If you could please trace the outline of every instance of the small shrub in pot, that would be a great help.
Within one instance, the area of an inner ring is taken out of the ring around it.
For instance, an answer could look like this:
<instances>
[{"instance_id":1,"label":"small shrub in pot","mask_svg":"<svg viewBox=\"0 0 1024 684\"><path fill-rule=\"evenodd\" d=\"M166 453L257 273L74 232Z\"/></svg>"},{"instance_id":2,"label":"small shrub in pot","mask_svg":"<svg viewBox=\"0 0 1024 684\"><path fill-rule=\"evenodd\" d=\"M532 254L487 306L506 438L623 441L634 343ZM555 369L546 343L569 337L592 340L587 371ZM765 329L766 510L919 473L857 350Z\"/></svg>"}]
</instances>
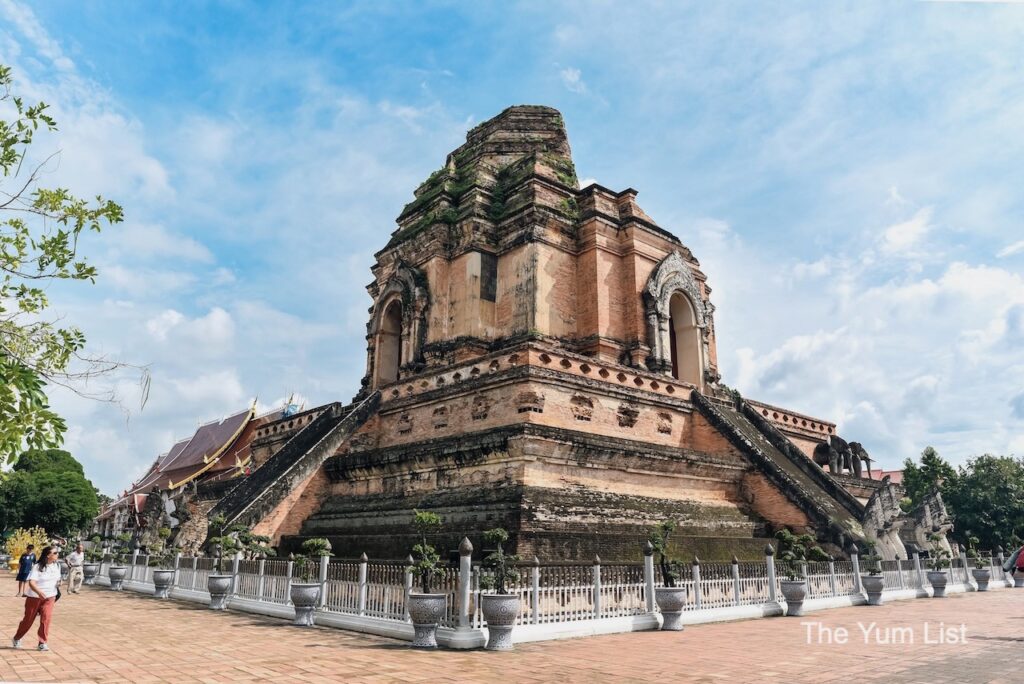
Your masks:
<instances>
[{"instance_id":1,"label":"small shrub in pot","mask_svg":"<svg viewBox=\"0 0 1024 684\"><path fill-rule=\"evenodd\" d=\"M110 588L114 591L121 591L122 589L124 580L127 574L127 563L131 555L130 547L131 539L131 534L126 532L117 536L115 540L115 545L112 551L111 564L108 570L108 576L110 579Z\"/></svg>"},{"instance_id":2,"label":"small shrub in pot","mask_svg":"<svg viewBox=\"0 0 1024 684\"><path fill-rule=\"evenodd\" d=\"M977 585L979 592L988 590L988 585L991 578L991 571L989 565L989 559L983 557L977 549L979 539L972 535L968 537L968 547L967 554L968 558L974 567L972 569L972 575Z\"/></svg>"},{"instance_id":3,"label":"small shrub in pot","mask_svg":"<svg viewBox=\"0 0 1024 684\"><path fill-rule=\"evenodd\" d=\"M809 534L794 535L790 530L781 529L775 535L779 545L778 557L781 569L786 579L780 582L782 591L787 603L786 616L803 616L803 603L807 593L806 566L807 561L826 561L831 558L817 545L813 536Z\"/></svg>"},{"instance_id":4,"label":"small shrub in pot","mask_svg":"<svg viewBox=\"0 0 1024 684\"><path fill-rule=\"evenodd\" d=\"M883 604L884 579L881 564L882 560L876 550L876 542L870 540L865 542L868 552L863 558L862 563L867 573L861 576L861 581L867 595L868 605L878 606Z\"/></svg>"},{"instance_id":5,"label":"small shrub in pot","mask_svg":"<svg viewBox=\"0 0 1024 684\"><path fill-rule=\"evenodd\" d=\"M512 650L512 630L520 609L520 597L509 590L509 586L519 581L519 575L514 566L521 560L517 555L505 554L503 546L509 539L507 531L501 528L495 528L484 532L484 541L495 546L495 550L484 558L483 565L491 570L490 574L483 575L480 579L480 585L482 589L495 591L494 593L484 594L481 599L481 607L488 629L487 650Z\"/></svg>"},{"instance_id":6,"label":"small shrub in pot","mask_svg":"<svg viewBox=\"0 0 1024 684\"><path fill-rule=\"evenodd\" d=\"M950 566L950 554L943 545L943 536L934 533L928 536L931 543L929 554L929 564L930 568L926 574L933 589L933 598L939 598L945 597L945 592L949 574L944 570Z\"/></svg>"},{"instance_id":7,"label":"small shrub in pot","mask_svg":"<svg viewBox=\"0 0 1024 684\"><path fill-rule=\"evenodd\" d=\"M328 540L323 538L312 538L302 542L302 553L293 557L293 579L290 586L290 599L295 609L295 618L293 624L300 626L313 626L315 609L319 602L321 594L321 586L319 578L320 559L324 556L329 556L332 549Z\"/></svg>"},{"instance_id":8,"label":"small shrub in pot","mask_svg":"<svg viewBox=\"0 0 1024 684\"><path fill-rule=\"evenodd\" d=\"M682 575L680 563L670 557L668 550L670 537L676 526L675 520L666 520L650 530L648 539L658 557L658 563L663 585L655 588L655 600L663 617L662 630L671 631L683 631L682 614L687 594L687 588L677 585Z\"/></svg>"},{"instance_id":9,"label":"small shrub in pot","mask_svg":"<svg viewBox=\"0 0 1024 684\"><path fill-rule=\"evenodd\" d=\"M154 597L166 599L169 595L175 575L174 562L176 551L166 543L172 533L169 528L163 527L158 530L159 541L154 547L150 554L148 562L150 566L155 568L153 572L154 592Z\"/></svg>"},{"instance_id":10,"label":"small shrub in pot","mask_svg":"<svg viewBox=\"0 0 1024 684\"><path fill-rule=\"evenodd\" d=\"M416 648L437 648L436 629L446 610L446 594L431 593L432 580L441 573L439 554L429 542L430 537L436 535L440 530L442 524L440 516L431 512L414 510L412 523L418 539L412 550L413 562L411 570L418 580L421 592L412 592L409 597L408 610L414 626L414 639L411 645Z\"/></svg>"}]
</instances>

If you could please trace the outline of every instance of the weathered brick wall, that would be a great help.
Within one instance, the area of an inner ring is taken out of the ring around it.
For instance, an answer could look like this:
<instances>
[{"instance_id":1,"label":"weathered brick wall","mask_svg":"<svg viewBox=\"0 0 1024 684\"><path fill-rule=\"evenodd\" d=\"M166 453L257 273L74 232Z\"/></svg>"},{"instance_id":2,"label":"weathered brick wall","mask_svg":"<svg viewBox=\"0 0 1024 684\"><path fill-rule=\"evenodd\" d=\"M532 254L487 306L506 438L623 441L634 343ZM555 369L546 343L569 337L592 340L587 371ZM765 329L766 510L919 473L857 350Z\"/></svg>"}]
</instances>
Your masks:
<instances>
[{"instance_id":1,"label":"weathered brick wall","mask_svg":"<svg viewBox=\"0 0 1024 684\"><path fill-rule=\"evenodd\" d=\"M279 504L252 529L254 533L271 537L274 547L280 544L282 536L298 534L303 522L317 511L325 494L329 489L329 483L322 469L319 469L296 486L291 491Z\"/></svg>"}]
</instances>

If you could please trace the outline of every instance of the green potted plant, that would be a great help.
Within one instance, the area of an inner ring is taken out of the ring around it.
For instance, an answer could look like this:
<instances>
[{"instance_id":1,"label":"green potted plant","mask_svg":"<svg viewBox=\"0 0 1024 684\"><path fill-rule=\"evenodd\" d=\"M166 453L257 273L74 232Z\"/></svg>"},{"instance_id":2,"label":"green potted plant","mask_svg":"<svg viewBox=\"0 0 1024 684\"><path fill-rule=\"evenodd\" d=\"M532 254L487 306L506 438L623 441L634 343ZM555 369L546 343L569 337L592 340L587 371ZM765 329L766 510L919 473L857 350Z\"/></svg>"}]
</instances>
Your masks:
<instances>
[{"instance_id":1,"label":"green potted plant","mask_svg":"<svg viewBox=\"0 0 1024 684\"><path fill-rule=\"evenodd\" d=\"M649 531L649 542L654 552L658 554L658 560L663 586L655 587L655 600L663 617L662 630L679 631L683 629L682 614L687 592L687 588L676 585L681 578L681 563L671 558L668 549L670 536L677 526L675 520L665 520Z\"/></svg>"},{"instance_id":2,"label":"green potted plant","mask_svg":"<svg viewBox=\"0 0 1024 684\"><path fill-rule=\"evenodd\" d=\"M175 574L174 563L176 551L168 545L168 540L171 534L170 528L163 527L158 530L158 541L151 550L148 561L149 565L155 568L153 572L154 592L154 597L164 599L168 598Z\"/></svg>"},{"instance_id":3,"label":"green potted plant","mask_svg":"<svg viewBox=\"0 0 1024 684\"><path fill-rule=\"evenodd\" d=\"M127 573L127 564L131 554L130 546L132 537L130 533L125 532L118 535L115 539L115 544L112 550L111 564L108 570L108 576L110 580L110 588L114 591L121 591L123 587L123 582Z\"/></svg>"},{"instance_id":4,"label":"green potted plant","mask_svg":"<svg viewBox=\"0 0 1024 684\"><path fill-rule=\"evenodd\" d=\"M779 544L778 558L781 562L781 568L786 578L780 582L782 592L787 604L786 616L803 616L803 603L807 593L806 562L829 560L829 556L817 545L813 536L809 534L795 535L787 529L777 531L775 536Z\"/></svg>"},{"instance_id":5,"label":"green potted plant","mask_svg":"<svg viewBox=\"0 0 1024 684\"><path fill-rule=\"evenodd\" d=\"M989 559L982 557L977 548L979 541L977 537L969 534L967 555L969 559L974 566L971 571L979 592L988 590L988 585L991 578L991 570L989 566Z\"/></svg>"},{"instance_id":6,"label":"green potted plant","mask_svg":"<svg viewBox=\"0 0 1024 684\"><path fill-rule=\"evenodd\" d=\"M210 602L209 606L211 610L226 610L229 596L233 586L234 577L225 567L226 560L234 556L240 549L240 545L237 539L239 529L225 529L226 518L222 515L217 515L209 521L210 532L217 532L209 537L208 547L216 559L214 571L207 577L207 588L210 595Z\"/></svg>"},{"instance_id":7,"label":"green potted plant","mask_svg":"<svg viewBox=\"0 0 1024 684\"><path fill-rule=\"evenodd\" d=\"M878 606L883 604L884 579L881 564L882 560L877 551L877 542L868 539L865 543L867 553L862 560L863 567L867 572L861 575L861 581L868 598L868 605Z\"/></svg>"},{"instance_id":8,"label":"green potted plant","mask_svg":"<svg viewBox=\"0 0 1024 684\"><path fill-rule=\"evenodd\" d=\"M290 598L295 610L294 624L298 626L314 626L314 612L321 596L321 585L319 580L320 559L324 556L330 556L331 546L328 540L323 538L312 538L304 541L301 547L302 553L293 556L293 577L289 588Z\"/></svg>"},{"instance_id":9,"label":"green potted plant","mask_svg":"<svg viewBox=\"0 0 1024 684\"><path fill-rule=\"evenodd\" d=\"M930 568L926 574L933 589L933 598L945 597L945 593L948 577L946 570L950 565L950 553L943 543L945 540L943 535L932 533L928 538L931 544L929 558L929 564Z\"/></svg>"},{"instance_id":10,"label":"green potted plant","mask_svg":"<svg viewBox=\"0 0 1024 684\"><path fill-rule=\"evenodd\" d=\"M101 546L102 538L97 534L90 537L90 545L85 551L85 561L83 564L83 584L88 585L94 585L103 559L103 552Z\"/></svg>"},{"instance_id":11,"label":"green potted plant","mask_svg":"<svg viewBox=\"0 0 1024 684\"><path fill-rule=\"evenodd\" d=\"M429 542L429 537L436 534L441 528L441 519L436 513L414 510L412 523L418 539L412 550L413 562L411 569L418 580L421 592L411 592L409 596L408 611L414 626L414 639L411 645L417 648L437 648L436 631L438 623L445 613L447 596L442 593L431 593L432 579L441 573L439 554Z\"/></svg>"},{"instance_id":12,"label":"green potted plant","mask_svg":"<svg viewBox=\"0 0 1024 684\"><path fill-rule=\"evenodd\" d=\"M517 555L505 554L503 546L509 539L508 532L501 528L495 528L484 532L483 537L486 543L493 544L496 549L483 559L483 566L491 570L490 574L483 575L480 579L480 588L495 592L482 595L481 608L488 630L487 650L512 650L512 630L520 609L520 596L509 591L509 586L519 581L519 575L515 568L520 559Z\"/></svg>"}]
</instances>

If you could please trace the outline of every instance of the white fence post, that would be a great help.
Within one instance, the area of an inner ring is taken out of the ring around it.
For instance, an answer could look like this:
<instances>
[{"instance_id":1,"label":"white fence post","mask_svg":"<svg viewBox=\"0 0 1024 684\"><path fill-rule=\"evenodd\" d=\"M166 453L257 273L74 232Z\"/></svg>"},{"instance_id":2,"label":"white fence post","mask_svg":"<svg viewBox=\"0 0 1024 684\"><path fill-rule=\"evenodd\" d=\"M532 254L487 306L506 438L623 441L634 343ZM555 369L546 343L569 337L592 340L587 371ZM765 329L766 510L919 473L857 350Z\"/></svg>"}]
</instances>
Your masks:
<instances>
[{"instance_id":1,"label":"white fence post","mask_svg":"<svg viewBox=\"0 0 1024 684\"><path fill-rule=\"evenodd\" d=\"M194 555L193 557L192 570L192 578L191 589L195 590L196 586L198 582L198 575L197 571L198 565L198 561L199 557Z\"/></svg>"},{"instance_id":2,"label":"white fence post","mask_svg":"<svg viewBox=\"0 0 1024 684\"><path fill-rule=\"evenodd\" d=\"M595 554L593 565L593 613L595 618L600 618L601 614L601 561L598 555Z\"/></svg>"},{"instance_id":3,"label":"white fence post","mask_svg":"<svg viewBox=\"0 0 1024 684\"><path fill-rule=\"evenodd\" d=\"M777 602L777 589L776 572L774 558L775 552L771 544L767 544L765 550L765 556L768 584L768 592L770 602Z\"/></svg>"},{"instance_id":4,"label":"white fence post","mask_svg":"<svg viewBox=\"0 0 1024 684\"><path fill-rule=\"evenodd\" d=\"M851 542L848 550L852 565L854 578L855 593L861 593L864 591L861 579L858 550L855 544Z\"/></svg>"},{"instance_id":5,"label":"white fence post","mask_svg":"<svg viewBox=\"0 0 1024 684\"><path fill-rule=\"evenodd\" d=\"M365 552L360 555L358 574L357 615L364 615L366 610L368 590L368 558Z\"/></svg>"},{"instance_id":6,"label":"white fence post","mask_svg":"<svg viewBox=\"0 0 1024 684\"><path fill-rule=\"evenodd\" d=\"M265 557L261 554L258 565L257 597L261 602L264 598L265 584L265 565L266 561Z\"/></svg>"},{"instance_id":7,"label":"white fence post","mask_svg":"<svg viewBox=\"0 0 1024 684\"><path fill-rule=\"evenodd\" d=\"M734 554L731 564L733 583L734 605L739 606L741 602L740 597L741 592L738 562L737 558Z\"/></svg>"},{"instance_id":8,"label":"white fence post","mask_svg":"<svg viewBox=\"0 0 1024 684\"><path fill-rule=\"evenodd\" d=\"M973 580L965 550L962 545L960 548L960 556L962 563L965 588L969 591L977 591L977 586L973 581Z\"/></svg>"},{"instance_id":9,"label":"white fence post","mask_svg":"<svg viewBox=\"0 0 1024 684\"><path fill-rule=\"evenodd\" d=\"M895 557L897 564L898 573L899 581L899 589L905 589L906 587L905 580L902 567L902 561L898 553Z\"/></svg>"},{"instance_id":10,"label":"white fence post","mask_svg":"<svg viewBox=\"0 0 1024 684\"><path fill-rule=\"evenodd\" d=\"M829 575L830 591L832 596L838 596L837 582L834 559L830 556L828 563L829 569Z\"/></svg>"},{"instance_id":11,"label":"white fence post","mask_svg":"<svg viewBox=\"0 0 1024 684\"><path fill-rule=\"evenodd\" d=\"M654 548L650 541L646 541L643 549L643 553L645 592L645 605L647 613L653 613L655 609L654 568L654 558L653 560Z\"/></svg>"},{"instance_id":12,"label":"white fence post","mask_svg":"<svg viewBox=\"0 0 1024 684\"><path fill-rule=\"evenodd\" d=\"M405 575L405 592L406 620L407 622L411 621L408 611L409 598L413 587L413 564L416 562L410 553L406 560L407 565Z\"/></svg>"},{"instance_id":13,"label":"white fence post","mask_svg":"<svg viewBox=\"0 0 1024 684\"><path fill-rule=\"evenodd\" d=\"M177 551L175 555L174 564L174 574L172 580L172 587L177 587L179 576L179 568L182 555L180 551Z\"/></svg>"},{"instance_id":14,"label":"white fence post","mask_svg":"<svg viewBox=\"0 0 1024 684\"><path fill-rule=\"evenodd\" d=\"M702 595L700 577L700 564L699 559L695 556L692 562L692 577L694 585L694 602L696 611L702 609Z\"/></svg>"},{"instance_id":15,"label":"white fence post","mask_svg":"<svg viewBox=\"0 0 1024 684\"><path fill-rule=\"evenodd\" d=\"M139 553L137 546L133 550L128 576L128 580L134 580L136 572L135 568L137 560Z\"/></svg>"},{"instance_id":16,"label":"white fence post","mask_svg":"<svg viewBox=\"0 0 1024 684\"><path fill-rule=\"evenodd\" d=\"M926 586L923 569L921 565L920 557L919 553L915 551L913 554L913 559L914 565L918 578L918 586L923 591Z\"/></svg>"},{"instance_id":17,"label":"white fence post","mask_svg":"<svg viewBox=\"0 0 1024 684\"><path fill-rule=\"evenodd\" d=\"M327 582L330 559L330 555L323 555L320 559L319 577L320 591L319 605L321 608L326 606L327 602L327 591L328 587ZM329 554L329 549L327 553Z\"/></svg>"},{"instance_id":18,"label":"white fence post","mask_svg":"<svg viewBox=\"0 0 1024 684\"><path fill-rule=\"evenodd\" d=\"M290 594L290 590L292 583L292 577L294 565L294 554L290 554L286 569L287 576L287 580L285 594L286 603L291 604Z\"/></svg>"},{"instance_id":19,"label":"white fence post","mask_svg":"<svg viewBox=\"0 0 1024 684\"><path fill-rule=\"evenodd\" d=\"M472 583L472 558L473 546L467 536L461 540L459 547L458 607L458 628L467 629L471 627L470 602Z\"/></svg>"},{"instance_id":20,"label":"white fence post","mask_svg":"<svg viewBox=\"0 0 1024 684\"><path fill-rule=\"evenodd\" d=\"M241 551L237 551L234 556L232 562L232 579L230 596L237 596L239 579L240 563L243 555Z\"/></svg>"},{"instance_id":21,"label":"white fence post","mask_svg":"<svg viewBox=\"0 0 1024 684\"><path fill-rule=\"evenodd\" d=\"M540 612L540 563L538 558L534 555L531 571L531 597L532 619L532 624L539 624Z\"/></svg>"}]
</instances>

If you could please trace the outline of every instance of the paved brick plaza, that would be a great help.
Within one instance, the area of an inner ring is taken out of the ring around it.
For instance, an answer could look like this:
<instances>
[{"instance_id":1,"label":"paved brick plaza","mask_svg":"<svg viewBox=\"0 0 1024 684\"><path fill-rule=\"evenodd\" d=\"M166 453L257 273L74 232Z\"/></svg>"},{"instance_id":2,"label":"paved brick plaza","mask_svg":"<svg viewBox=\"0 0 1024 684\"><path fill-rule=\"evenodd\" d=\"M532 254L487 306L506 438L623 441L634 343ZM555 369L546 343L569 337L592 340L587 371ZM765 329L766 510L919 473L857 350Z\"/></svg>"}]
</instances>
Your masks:
<instances>
[{"instance_id":1,"label":"paved brick plaza","mask_svg":"<svg viewBox=\"0 0 1024 684\"><path fill-rule=\"evenodd\" d=\"M803 619L850 630L848 645L807 645L807 628L797 618L778 618L691 627L680 633L639 633L522 645L512 654L449 651L415 652L398 641L323 628L301 629L273 619L232 612L214 613L194 604L155 600L129 592L118 594L103 588L86 588L81 595L64 597L56 607L50 654L35 652L34 631L23 641L30 649L15 652L8 643L22 611L22 600L13 598L14 582L0 582L4 597L0 601L4 632L0 652L0 681L183 682L298 681L396 682L405 681L454 682L505 681L542 682L738 681L823 682L862 680L893 682L1010 682L1019 679L1021 644L1024 640L1024 591L1003 590L981 594L955 595L943 600L904 601L876 608L862 606L815 613ZM913 630L914 643L866 646L858 622L879 627L907 627ZM966 624L967 644L924 644L924 623L929 623L929 639L936 639L941 623L957 632L962 621Z\"/></svg>"}]
</instances>

